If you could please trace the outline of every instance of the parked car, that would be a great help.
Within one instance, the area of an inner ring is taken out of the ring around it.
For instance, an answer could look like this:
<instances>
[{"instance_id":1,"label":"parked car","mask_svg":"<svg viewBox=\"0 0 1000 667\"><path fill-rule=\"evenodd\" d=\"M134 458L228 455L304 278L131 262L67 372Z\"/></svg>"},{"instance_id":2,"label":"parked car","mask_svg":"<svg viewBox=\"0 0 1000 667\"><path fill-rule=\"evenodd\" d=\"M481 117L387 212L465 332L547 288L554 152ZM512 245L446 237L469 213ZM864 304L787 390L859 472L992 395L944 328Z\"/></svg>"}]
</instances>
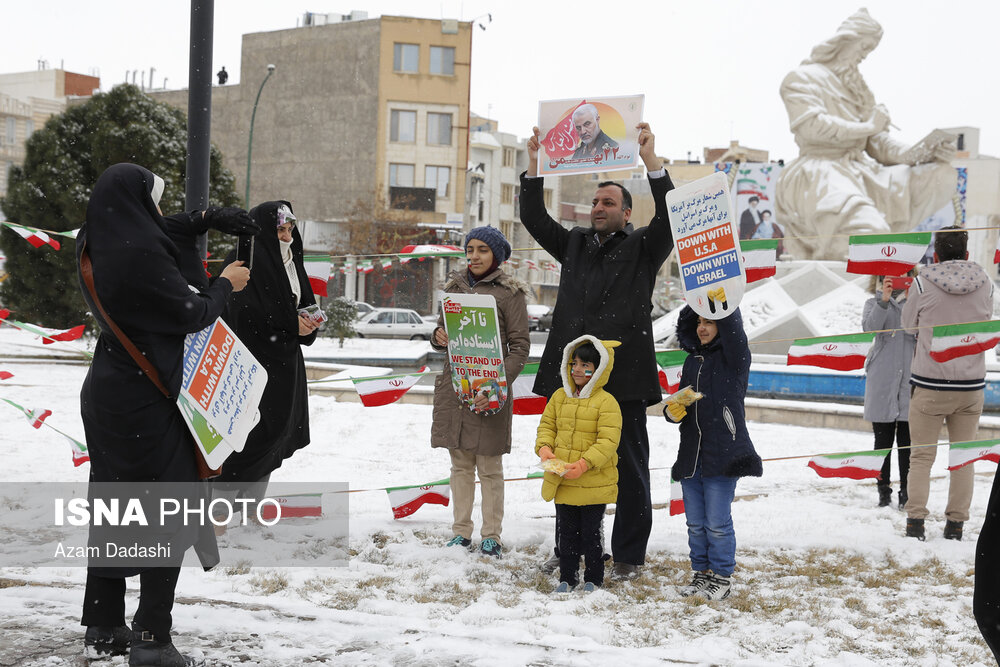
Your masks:
<instances>
[{"instance_id":1,"label":"parked car","mask_svg":"<svg viewBox=\"0 0 1000 667\"><path fill-rule=\"evenodd\" d=\"M393 308L377 308L355 322L354 327L359 337L382 338L405 338L413 340L430 340L436 324L425 322L417 312L409 309Z\"/></svg>"},{"instance_id":2,"label":"parked car","mask_svg":"<svg viewBox=\"0 0 1000 667\"><path fill-rule=\"evenodd\" d=\"M527 310L529 322L529 330L537 330L539 327L539 320L551 310L549 306L538 304L527 304Z\"/></svg>"}]
</instances>

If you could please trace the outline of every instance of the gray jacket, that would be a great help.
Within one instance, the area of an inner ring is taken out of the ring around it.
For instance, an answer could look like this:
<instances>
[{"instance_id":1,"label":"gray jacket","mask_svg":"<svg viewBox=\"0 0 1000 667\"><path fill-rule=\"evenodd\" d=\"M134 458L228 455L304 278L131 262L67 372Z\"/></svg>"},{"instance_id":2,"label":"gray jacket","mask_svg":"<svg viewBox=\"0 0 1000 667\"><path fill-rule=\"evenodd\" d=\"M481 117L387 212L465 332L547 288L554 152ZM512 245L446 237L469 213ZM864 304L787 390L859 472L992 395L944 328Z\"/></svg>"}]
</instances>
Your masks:
<instances>
[{"instance_id":1,"label":"gray jacket","mask_svg":"<svg viewBox=\"0 0 1000 667\"><path fill-rule=\"evenodd\" d=\"M917 336L917 346L911 368L911 384L935 390L973 391L985 388L985 354L979 353L960 357L944 362L936 361L930 357L932 326L984 321L991 319L993 284L983 268L974 262L965 260L953 260L927 266L912 285L902 315L902 326Z\"/></svg>"},{"instance_id":2,"label":"gray jacket","mask_svg":"<svg viewBox=\"0 0 1000 667\"><path fill-rule=\"evenodd\" d=\"M902 331L877 333L866 360L866 378L864 408L864 419L871 422L885 422L908 421L911 363L916 345L916 336ZM863 307L862 325L864 332L900 328L904 297L899 301L893 298L883 302L880 295L868 300Z\"/></svg>"}]
</instances>

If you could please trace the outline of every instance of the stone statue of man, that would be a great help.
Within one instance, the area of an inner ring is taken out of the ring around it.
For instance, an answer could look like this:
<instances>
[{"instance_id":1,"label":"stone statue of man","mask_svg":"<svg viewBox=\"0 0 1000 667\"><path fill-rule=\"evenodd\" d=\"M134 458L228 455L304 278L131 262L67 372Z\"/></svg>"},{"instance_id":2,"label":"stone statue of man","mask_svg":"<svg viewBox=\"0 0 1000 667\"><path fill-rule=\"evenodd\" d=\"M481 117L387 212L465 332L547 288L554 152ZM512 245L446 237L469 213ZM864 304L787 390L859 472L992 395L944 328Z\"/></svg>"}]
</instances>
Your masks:
<instances>
[{"instance_id":1,"label":"stone statue of man","mask_svg":"<svg viewBox=\"0 0 1000 667\"><path fill-rule=\"evenodd\" d=\"M850 234L900 232L910 230L946 203L955 191L956 171L947 163L954 155L953 137L938 130L913 146L903 145L889 137L890 116L884 106L876 103L857 66L880 43L882 28L863 8L848 18L829 39L815 46L808 59L784 78L780 90L800 154L782 172L777 183L776 200L777 220L785 226L787 251L797 259L844 259Z\"/></svg>"}]
</instances>

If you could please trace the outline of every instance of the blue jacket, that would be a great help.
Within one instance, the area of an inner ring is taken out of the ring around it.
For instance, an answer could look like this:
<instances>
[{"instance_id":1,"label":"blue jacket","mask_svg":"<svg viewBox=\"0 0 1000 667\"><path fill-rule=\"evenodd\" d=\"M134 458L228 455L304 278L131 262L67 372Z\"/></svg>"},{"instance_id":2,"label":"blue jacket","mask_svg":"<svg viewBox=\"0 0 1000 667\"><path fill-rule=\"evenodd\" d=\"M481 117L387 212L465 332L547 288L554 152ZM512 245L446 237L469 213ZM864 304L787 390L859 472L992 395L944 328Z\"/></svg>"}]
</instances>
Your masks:
<instances>
[{"instance_id":1,"label":"blue jacket","mask_svg":"<svg viewBox=\"0 0 1000 667\"><path fill-rule=\"evenodd\" d=\"M680 347L689 353L682 370L680 387L690 386L704 394L703 398L688 407L686 416L680 421L680 445L677 459L672 468L672 479L677 480L694 476L700 457L703 477L724 476L731 477L762 476L762 463L750 439L745 422L744 401L748 384L751 356L739 309L732 314L717 321L718 336L703 347L697 336L698 315L689 307L685 307L678 317L677 334Z\"/></svg>"}]
</instances>

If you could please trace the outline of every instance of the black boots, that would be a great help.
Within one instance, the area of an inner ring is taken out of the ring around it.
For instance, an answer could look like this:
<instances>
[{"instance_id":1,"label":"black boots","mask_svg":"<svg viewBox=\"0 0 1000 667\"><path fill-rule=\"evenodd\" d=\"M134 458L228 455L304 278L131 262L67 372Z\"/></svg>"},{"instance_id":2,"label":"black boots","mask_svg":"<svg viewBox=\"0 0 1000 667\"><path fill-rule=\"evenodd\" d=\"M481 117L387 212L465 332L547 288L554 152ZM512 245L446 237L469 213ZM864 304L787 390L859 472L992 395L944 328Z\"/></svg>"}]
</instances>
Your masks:
<instances>
[{"instance_id":1,"label":"black boots","mask_svg":"<svg viewBox=\"0 0 1000 667\"><path fill-rule=\"evenodd\" d=\"M963 524L965 522L957 521L947 520L944 530L944 538L946 539L960 541L962 540Z\"/></svg>"},{"instance_id":2,"label":"black boots","mask_svg":"<svg viewBox=\"0 0 1000 667\"><path fill-rule=\"evenodd\" d=\"M908 495L905 486L898 492L898 506L899 510L904 510L906 504L908 500Z\"/></svg>"},{"instance_id":3,"label":"black boots","mask_svg":"<svg viewBox=\"0 0 1000 667\"><path fill-rule=\"evenodd\" d=\"M912 537L921 541L925 541L924 519L916 519L908 518L906 522L906 531L905 533L906 537Z\"/></svg>"},{"instance_id":4,"label":"black boots","mask_svg":"<svg viewBox=\"0 0 1000 667\"><path fill-rule=\"evenodd\" d=\"M128 652L132 638L132 633L125 625L115 627L109 626L88 626L85 635L85 656L89 659L97 659L105 657L124 655Z\"/></svg>"},{"instance_id":5,"label":"black boots","mask_svg":"<svg viewBox=\"0 0 1000 667\"><path fill-rule=\"evenodd\" d=\"M886 507L891 505L892 497L892 492L891 487L880 485L878 487L879 498L878 507Z\"/></svg>"},{"instance_id":6,"label":"black boots","mask_svg":"<svg viewBox=\"0 0 1000 667\"><path fill-rule=\"evenodd\" d=\"M192 667L205 664L201 660L180 654L170 641L159 641L148 631L133 623L131 645L128 663L130 667Z\"/></svg>"}]
</instances>

